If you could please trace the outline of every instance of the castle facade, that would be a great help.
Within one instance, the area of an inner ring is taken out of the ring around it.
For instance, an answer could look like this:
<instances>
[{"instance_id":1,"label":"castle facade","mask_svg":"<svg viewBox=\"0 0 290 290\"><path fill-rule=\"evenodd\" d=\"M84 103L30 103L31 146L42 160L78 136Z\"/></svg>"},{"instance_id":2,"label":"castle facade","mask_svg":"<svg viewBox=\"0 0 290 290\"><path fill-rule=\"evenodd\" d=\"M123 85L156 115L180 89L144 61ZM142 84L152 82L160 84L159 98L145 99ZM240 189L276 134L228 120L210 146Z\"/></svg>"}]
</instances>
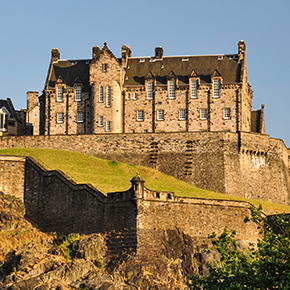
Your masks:
<instances>
[{"instance_id":1,"label":"castle facade","mask_svg":"<svg viewBox=\"0 0 290 290\"><path fill-rule=\"evenodd\" d=\"M246 46L242 40L238 44L238 53L229 55L185 56L164 56L162 47L155 48L155 55L151 57L132 57L131 49L127 45L122 45L122 58L116 58L105 43L102 49L97 46L92 49L92 59L80 60L61 60L59 49L53 49L47 77L42 95L38 97L38 92L27 92L27 117L34 128L34 135L58 135L110 133L139 133L216 131L235 132L252 132L265 133L263 106L260 110L252 111L252 91L247 79Z\"/></svg>"}]
</instances>

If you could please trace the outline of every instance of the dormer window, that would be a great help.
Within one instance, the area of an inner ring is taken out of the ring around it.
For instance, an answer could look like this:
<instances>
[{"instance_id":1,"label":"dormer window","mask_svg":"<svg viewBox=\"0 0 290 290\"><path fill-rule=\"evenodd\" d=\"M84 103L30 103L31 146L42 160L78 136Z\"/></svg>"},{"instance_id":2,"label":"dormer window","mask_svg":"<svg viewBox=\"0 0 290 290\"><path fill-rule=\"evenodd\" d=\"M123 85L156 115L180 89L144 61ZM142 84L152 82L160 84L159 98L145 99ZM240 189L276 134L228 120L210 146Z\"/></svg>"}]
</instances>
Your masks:
<instances>
[{"instance_id":1,"label":"dormer window","mask_svg":"<svg viewBox=\"0 0 290 290\"><path fill-rule=\"evenodd\" d=\"M168 87L169 95L169 99L175 99L175 81L168 81Z\"/></svg>"},{"instance_id":2,"label":"dormer window","mask_svg":"<svg viewBox=\"0 0 290 290\"><path fill-rule=\"evenodd\" d=\"M220 96L220 80L213 80L213 97L215 98L219 98Z\"/></svg>"},{"instance_id":3,"label":"dormer window","mask_svg":"<svg viewBox=\"0 0 290 290\"><path fill-rule=\"evenodd\" d=\"M147 99L153 99L153 90L154 86L153 81L149 81L151 82L147 82Z\"/></svg>"},{"instance_id":4,"label":"dormer window","mask_svg":"<svg viewBox=\"0 0 290 290\"><path fill-rule=\"evenodd\" d=\"M80 86L76 86L75 89L76 94L75 97L76 102L77 101L81 101L82 98L81 94L82 96L82 87Z\"/></svg>"},{"instance_id":5,"label":"dormer window","mask_svg":"<svg viewBox=\"0 0 290 290\"><path fill-rule=\"evenodd\" d=\"M192 80L191 79L190 84L191 98L197 98L197 93L198 81L196 80Z\"/></svg>"},{"instance_id":6,"label":"dormer window","mask_svg":"<svg viewBox=\"0 0 290 290\"><path fill-rule=\"evenodd\" d=\"M58 102L62 102L63 100L63 87L57 87L57 100Z\"/></svg>"}]
</instances>

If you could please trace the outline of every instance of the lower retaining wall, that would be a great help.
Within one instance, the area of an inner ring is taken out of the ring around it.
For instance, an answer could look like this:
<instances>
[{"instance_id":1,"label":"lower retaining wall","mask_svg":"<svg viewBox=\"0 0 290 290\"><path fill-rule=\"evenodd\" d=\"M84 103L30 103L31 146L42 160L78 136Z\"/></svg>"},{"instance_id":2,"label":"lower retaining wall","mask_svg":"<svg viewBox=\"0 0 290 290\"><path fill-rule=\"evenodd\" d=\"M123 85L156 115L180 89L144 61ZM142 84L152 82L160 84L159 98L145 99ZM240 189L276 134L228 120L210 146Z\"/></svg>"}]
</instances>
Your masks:
<instances>
[{"instance_id":1,"label":"lower retaining wall","mask_svg":"<svg viewBox=\"0 0 290 290\"><path fill-rule=\"evenodd\" d=\"M9 195L13 195L23 200L24 193L25 163L25 157L7 156L0 156L0 191L4 192L4 193Z\"/></svg>"},{"instance_id":2,"label":"lower retaining wall","mask_svg":"<svg viewBox=\"0 0 290 290\"><path fill-rule=\"evenodd\" d=\"M56 232L60 234L68 234L74 232L83 234L113 232L110 245L111 251L115 247L120 250L119 236L118 232L122 233L123 249L128 248L136 250L138 255L162 255L163 246L162 241L165 231L169 229L179 229L183 233L196 240L201 244L211 232L221 233L226 226L230 230L235 228L238 232L237 237L247 243L256 241L259 235L256 226L252 223L244 224L243 219L250 214L250 204L246 202L219 200L210 200L194 198L176 197L174 193L164 192L155 192L144 188L144 181L139 177L132 180L132 187L124 192L110 193L108 197L89 185L75 183L59 171L47 171L31 158L13 157L1 157L7 168L14 164L13 168L21 166L23 177L25 168L24 197L27 219L45 232Z\"/></svg>"}]
</instances>

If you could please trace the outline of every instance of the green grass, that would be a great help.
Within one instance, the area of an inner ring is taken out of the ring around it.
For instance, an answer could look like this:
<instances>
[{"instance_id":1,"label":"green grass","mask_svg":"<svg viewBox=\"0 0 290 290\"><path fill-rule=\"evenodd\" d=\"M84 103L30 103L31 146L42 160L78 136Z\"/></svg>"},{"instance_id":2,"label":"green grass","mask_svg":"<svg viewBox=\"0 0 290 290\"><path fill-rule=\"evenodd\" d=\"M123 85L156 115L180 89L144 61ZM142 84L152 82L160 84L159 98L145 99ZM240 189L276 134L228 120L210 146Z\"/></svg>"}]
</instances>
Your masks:
<instances>
[{"instance_id":1,"label":"green grass","mask_svg":"<svg viewBox=\"0 0 290 290\"><path fill-rule=\"evenodd\" d=\"M261 204L264 210L268 211L283 212L290 212L290 206L287 206L258 200L250 199L218 193L201 189L155 170L141 166L136 166L123 163L109 161L80 153L62 150L44 149L25 149L18 148L14 149L1 149L0 154L5 155L31 156L46 168L50 170L58 169L62 171L78 183L89 183L104 193L119 191L125 191L131 187L130 179L138 173L144 178L146 187L152 190L159 191L174 191L176 196L182 196L203 198L210 199L221 199L247 201L257 206Z\"/></svg>"}]
</instances>

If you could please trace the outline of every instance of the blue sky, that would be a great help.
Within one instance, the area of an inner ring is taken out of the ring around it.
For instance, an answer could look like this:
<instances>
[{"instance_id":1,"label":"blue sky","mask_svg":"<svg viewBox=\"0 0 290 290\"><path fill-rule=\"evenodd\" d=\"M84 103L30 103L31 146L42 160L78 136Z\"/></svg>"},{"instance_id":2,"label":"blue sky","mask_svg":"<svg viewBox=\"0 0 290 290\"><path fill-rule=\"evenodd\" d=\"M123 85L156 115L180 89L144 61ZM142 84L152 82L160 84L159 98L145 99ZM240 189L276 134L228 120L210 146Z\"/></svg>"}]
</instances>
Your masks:
<instances>
[{"instance_id":1,"label":"blue sky","mask_svg":"<svg viewBox=\"0 0 290 290\"><path fill-rule=\"evenodd\" d=\"M242 39L247 43L248 78L254 92L253 99L253 109L259 109L261 104L265 103L266 133L273 137L282 138L287 146L290 147L290 116L289 112L290 102L289 94L290 90L290 32L290 1L246 0L242 1L226 0L205 0L201 1L189 0L125 0L121 1L113 0L77 0L52 0L48 1L38 0L0 0L1 6L0 15L1 55L0 82L2 90L0 98L11 98L16 109L26 108L26 91L42 91L50 59L51 48L59 48L62 59L82 59L91 58L91 48L96 45L102 47L105 41L116 56L120 57L122 44L130 45L134 56L144 56L153 55L155 47L161 45L164 49L164 55L228 54L237 52L237 42Z\"/></svg>"}]
</instances>

